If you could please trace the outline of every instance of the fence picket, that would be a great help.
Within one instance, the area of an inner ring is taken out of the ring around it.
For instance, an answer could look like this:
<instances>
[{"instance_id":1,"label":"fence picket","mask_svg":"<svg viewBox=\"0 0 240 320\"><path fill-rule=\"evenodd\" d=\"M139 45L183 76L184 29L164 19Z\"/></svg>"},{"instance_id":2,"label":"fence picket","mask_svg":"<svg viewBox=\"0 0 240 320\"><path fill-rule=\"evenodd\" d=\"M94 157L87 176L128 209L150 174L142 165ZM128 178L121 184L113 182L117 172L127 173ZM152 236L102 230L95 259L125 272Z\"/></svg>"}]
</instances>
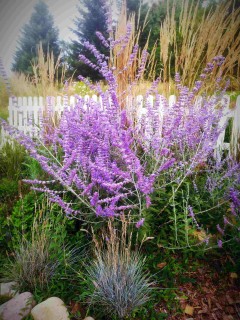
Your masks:
<instances>
[{"instance_id":1,"label":"fence picket","mask_svg":"<svg viewBox=\"0 0 240 320\"><path fill-rule=\"evenodd\" d=\"M240 150L240 95L237 97L236 106L233 112L233 122L232 131L231 144L233 154L236 155Z\"/></svg>"},{"instance_id":2,"label":"fence picket","mask_svg":"<svg viewBox=\"0 0 240 320\"><path fill-rule=\"evenodd\" d=\"M170 95L169 100L169 106L173 107L172 106L176 103L176 96L174 95Z\"/></svg>"},{"instance_id":3,"label":"fence picket","mask_svg":"<svg viewBox=\"0 0 240 320\"><path fill-rule=\"evenodd\" d=\"M226 128L229 123L230 120L233 116L233 111L229 109L230 101L230 96L226 95L224 95L221 101L221 103L223 107L223 114L220 120L220 124L219 122L220 127L225 127ZM225 142L225 130L223 130L220 134L218 138L216 147L215 152L215 156L219 161L221 158L222 152L225 150L227 150L229 155L230 151L230 143Z\"/></svg>"}]
</instances>

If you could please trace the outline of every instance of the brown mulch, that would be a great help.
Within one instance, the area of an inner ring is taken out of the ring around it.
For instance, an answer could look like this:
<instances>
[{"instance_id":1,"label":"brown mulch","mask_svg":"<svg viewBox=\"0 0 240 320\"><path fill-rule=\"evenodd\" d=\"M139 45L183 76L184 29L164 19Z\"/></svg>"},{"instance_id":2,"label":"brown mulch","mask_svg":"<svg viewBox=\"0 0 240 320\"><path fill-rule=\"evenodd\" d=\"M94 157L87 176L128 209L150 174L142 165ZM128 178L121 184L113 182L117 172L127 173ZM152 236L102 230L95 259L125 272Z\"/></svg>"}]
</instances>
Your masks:
<instances>
[{"instance_id":1,"label":"brown mulch","mask_svg":"<svg viewBox=\"0 0 240 320\"><path fill-rule=\"evenodd\" d=\"M239 277L236 273L222 274L211 268L207 265L203 265L193 272L187 272L187 276L196 281L193 283L184 283L179 288L181 293L178 297L181 309L184 313L180 315L171 315L166 319L173 320L236 320L240 319L240 282ZM169 314L169 310L166 310L166 306L161 305L159 309L160 312L165 312Z\"/></svg>"}]
</instances>

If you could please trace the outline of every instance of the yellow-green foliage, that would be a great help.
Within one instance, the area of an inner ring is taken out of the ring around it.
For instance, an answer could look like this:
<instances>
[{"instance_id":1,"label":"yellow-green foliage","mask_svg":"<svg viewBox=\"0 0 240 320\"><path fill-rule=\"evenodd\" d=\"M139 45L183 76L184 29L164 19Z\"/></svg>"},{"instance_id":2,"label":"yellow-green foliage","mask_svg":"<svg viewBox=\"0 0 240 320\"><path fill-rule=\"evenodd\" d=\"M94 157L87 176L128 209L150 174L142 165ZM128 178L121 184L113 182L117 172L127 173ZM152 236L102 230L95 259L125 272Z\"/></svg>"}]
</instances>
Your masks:
<instances>
[{"instance_id":1,"label":"yellow-green foliage","mask_svg":"<svg viewBox=\"0 0 240 320\"><path fill-rule=\"evenodd\" d=\"M8 104L8 95L4 81L0 77L0 117L7 119L8 115L8 108L7 110Z\"/></svg>"},{"instance_id":2,"label":"yellow-green foliage","mask_svg":"<svg viewBox=\"0 0 240 320\"><path fill-rule=\"evenodd\" d=\"M73 93L77 94L81 96L83 96L87 95L91 96L96 93L93 92L95 91L93 91L84 83L80 81L76 82L72 89Z\"/></svg>"}]
</instances>

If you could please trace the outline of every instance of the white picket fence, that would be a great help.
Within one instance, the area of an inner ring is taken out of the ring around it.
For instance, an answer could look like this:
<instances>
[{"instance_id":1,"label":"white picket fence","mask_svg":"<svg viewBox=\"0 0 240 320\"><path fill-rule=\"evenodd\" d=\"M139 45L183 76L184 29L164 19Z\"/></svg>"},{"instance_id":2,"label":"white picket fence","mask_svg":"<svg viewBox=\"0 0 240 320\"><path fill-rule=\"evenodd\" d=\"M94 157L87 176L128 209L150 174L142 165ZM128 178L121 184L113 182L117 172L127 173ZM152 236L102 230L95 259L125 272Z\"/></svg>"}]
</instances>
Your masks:
<instances>
[{"instance_id":1,"label":"white picket fence","mask_svg":"<svg viewBox=\"0 0 240 320\"><path fill-rule=\"evenodd\" d=\"M77 102L75 96L65 97L61 97L59 96L55 98L50 96L46 101L41 97L9 97L9 105L8 109L9 113L8 121L10 125L17 128L25 133L33 133L37 134L37 126L39 126L41 122L41 117L43 110L45 110L47 105L51 105L55 111L60 115L64 108L74 106ZM221 120L221 124L223 125L233 117L233 122L231 139L231 143L227 143L224 141L225 137L225 131L219 137L216 148L216 157L220 157L222 150L226 150L231 151L234 155L240 148L240 96L237 97L235 108L229 109L230 103L230 96L226 95L223 100L225 106L224 110L226 111ZM145 110L143 103L143 96L140 95L135 98L135 103L138 107L139 117ZM95 95L91 96L85 96L81 99L87 104L90 99L102 103L101 96L100 98ZM169 97L169 104L173 104L177 98L173 95ZM6 142L7 136L2 129L2 144ZM153 103L154 97L151 96L149 101ZM129 99L129 104L133 100Z\"/></svg>"}]
</instances>

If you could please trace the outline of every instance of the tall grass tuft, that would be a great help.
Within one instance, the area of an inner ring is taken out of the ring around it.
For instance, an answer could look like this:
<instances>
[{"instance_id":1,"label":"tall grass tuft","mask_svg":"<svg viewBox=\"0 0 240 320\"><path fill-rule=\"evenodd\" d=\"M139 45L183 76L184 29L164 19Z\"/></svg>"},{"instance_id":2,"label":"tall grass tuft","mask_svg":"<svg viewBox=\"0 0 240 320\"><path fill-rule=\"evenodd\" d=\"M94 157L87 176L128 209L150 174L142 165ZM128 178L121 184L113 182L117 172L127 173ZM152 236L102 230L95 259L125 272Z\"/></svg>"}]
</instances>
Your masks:
<instances>
[{"instance_id":1,"label":"tall grass tuft","mask_svg":"<svg viewBox=\"0 0 240 320\"><path fill-rule=\"evenodd\" d=\"M67 266L72 266L79 258L79 249L69 247L71 246L65 244L65 240L66 232L64 222L60 212L59 216L54 215L53 206L49 201L45 199L41 206L41 210L37 212L38 208L35 208L36 217L34 218L31 230L30 235L19 234L15 234L13 241L14 250L5 264L2 269L3 279L5 281L15 281L17 284L17 290L21 292L26 290L33 292L46 290L52 280L61 281L61 270L66 269Z\"/></svg>"},{"instance_id":2,"label":"tall grass tuft","mask_svg":"<svg viewBox=\"0 0 240 320\"><path fill-rule=\"evenodd\" d=\"M56 96L58 93L60 88L64 87L64 81L65 77L66 67L64 64L61 64L61 59L60 54L56 60L52 52L47 52L46 57L44 54L41 41L37 48L37 61L32 65L34 77L33 78L34 83L37 89L39 94L45 97L50 96Z\"/></svg>"},{"instance_id":3,"label":"tall grass tuft","mask_svg":"<svg viewBox=\"0 0 240 320\"><path fill-rule=\"evenodd\" d=\"M56 96L60 94L60 91L64 86L65 75L66 67L61 61L61 56L54 57L53 52L48 52L45 56L42 46L41 41L37 47L37 56L35 62L32 64L33 76L25 75L22 73L14 73L11 79L11 84L12 90L14 95L19 96L42 96L45 98L48 96Z\"/></svg>"},{"instance_id":4,"label":"tall grass tuft","mask_svg":"<svg viewBox=\"0 0 240 320\"><path fill-rule=\"evenodd\" d=\"M122 218L122 228L116 230L112 221L108 221L108 229L103 237L103 241L99 241L94 237L95 247L96 245L95 256L95 260L87 267L88 277L94 287L94 291L91 299L91 303L98 306L102 306L109 314L113 314L122 319L123 318L130 315L134 309L141 306L150 299L151 283L148 275L144 271L144 260L137 250L133 251L131 250L132 242L132 236L127 234L127 229L128 223Z\"/></svg>"},{"instance_id":5,"label":"tall grass tuft","mask_svg":"<svg viewBox=\"0 0 240 320\"><path fill-rule=\"evenodd\" d=\"M37 88L34 83L33 79L28 75L26 75L22 73L14 73L11 78L10 80L11 82L12 91L15 96L38 96L38 92Z\"/></svg>"},{"instance_id":6,"label":"tall grass tuft","mask_svg":"<svg viewBox=\"0 0 240 320\"><path fill-rule=\"evenodd\" d=\"M173 72L170 67L174 65L174 73L180 72L183 83L189 87L192 87L208 61L216 56L223 55L225 59L222 69L222 73L223 77L231 77L233 87L239 87L239 73L240 39L239 35L240 25L240 8L229 10L233 1L225 1L220 3L215 10L212 9L208 12L205 8L204 13L200 14L199 1L196 5L193 1L181 0L181 11L178 23L176 16L176 1L170 10L169 5L166 17L160 28L160 58L163 64L164 76L164 81L169 81ZM213 72L212 77L213 81L221 74Z\"/></svg>"},{"instance_id":7,"label":"tall grass tuft","mask_svg":"<svg viewBox=\"0 0 240 320\"><path fill-rule=\"evenodd\" d=\"M147 23L148 13L147 13L142 27L139 26L139 20L136 24L136 19L135 14L131 14L128 18L127 13L126 0L122 1L122 5L117 24L112 36L115 41L119 41L118 45L114 46L110 53L110 64L114 69L114 74L116 77L118 85L117 92L121 106L125 101L127 96L130 95L136 96L139 92L139 86L145 90L140 92L143 94L146 90L145 84L141 86L142 83L146 83L143 79L152 80L155 76L155 53L156 47L154 47L151 53L145 59L144 55L148 48L150 33L143 48L138 47L139 38ZM138 19L140 16L141 7L139 8ZM143 69L140 76L139 69ZM122 42L118 40L122 38Z\"/></svg>"}]
</instances>

